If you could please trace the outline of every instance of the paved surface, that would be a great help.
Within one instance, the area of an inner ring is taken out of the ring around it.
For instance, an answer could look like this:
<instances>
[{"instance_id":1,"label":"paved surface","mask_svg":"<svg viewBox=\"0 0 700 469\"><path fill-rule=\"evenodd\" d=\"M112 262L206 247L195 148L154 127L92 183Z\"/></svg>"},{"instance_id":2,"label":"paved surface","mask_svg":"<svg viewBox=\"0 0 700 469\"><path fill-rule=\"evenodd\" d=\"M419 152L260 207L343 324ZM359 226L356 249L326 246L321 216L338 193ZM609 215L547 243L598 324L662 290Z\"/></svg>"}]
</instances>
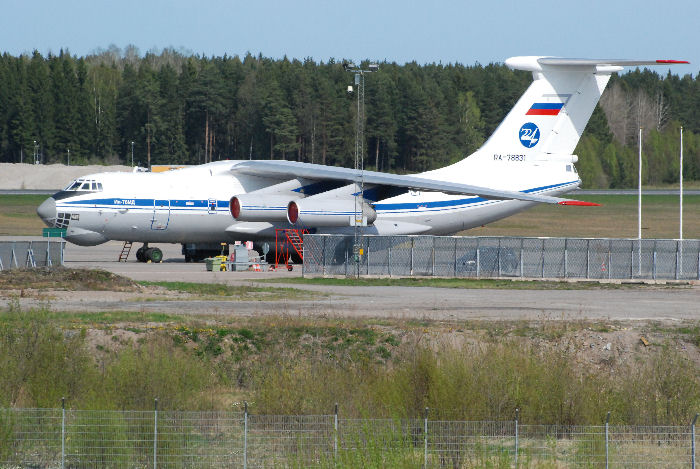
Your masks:
<instances>
[{"instance_id":1,"label":"paved surface","mask_svg":"<svg viewBox=\"0 0 700 469\"><path fill-rule=\"evenodd\" d=\"M88 311L123 310L176 313L181 312L208 314L238 314L242 315L277 314L431 319L441 320L492 319L559 319L662 320L666 321L700 319L700 285L671 288L663 285L609 290L478 290L422 287L357 287L259 283L266 286L286 286L316 292L308 300L248 301L194 301L183 299L144 300L137 295L97 292L66 293L51 301L55 309ZM136 263L134 248L127 263L116 262L122 243L110 242L103 245L87 248L67 244L64 264L68 267L102 268L135 280L219 283L231 285L257 285L256 280L275 278L293 278L301 275L300 268L290 272L283 270L275 272L206 272L204 263L188 264L183 261L179 245L157 245L163 250L165 262L158 264Z\"/></svg>"}]
</instances>

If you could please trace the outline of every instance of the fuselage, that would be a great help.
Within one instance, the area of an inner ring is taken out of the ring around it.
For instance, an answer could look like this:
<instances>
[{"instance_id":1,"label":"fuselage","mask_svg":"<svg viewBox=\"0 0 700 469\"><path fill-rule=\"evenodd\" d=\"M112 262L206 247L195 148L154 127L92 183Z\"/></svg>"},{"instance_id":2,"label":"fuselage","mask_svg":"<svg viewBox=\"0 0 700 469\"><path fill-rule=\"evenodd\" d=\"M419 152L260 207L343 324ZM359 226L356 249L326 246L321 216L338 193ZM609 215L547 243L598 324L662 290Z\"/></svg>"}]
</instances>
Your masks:
<instances>
[{"instance_id":1,"label":"fuselage","mask_svg":"<svg viewBox=\"0 0 700 469\"><path fill-rule=\"evenodd\" d=\"M230 173L229 169L236 161L221 161L162 173L138 172L100 173L80 178L44 202L37 211L48 225L66 228L66 240L81 245L95 245L111 240L151 243L213 243L251 240L256 241L274 239L276 228L293 228L288 222L266 223L237 222L232 218L229 207L231 197L258 190L279 182L275 179ZM423 191L409 191L400 195L371 202L378 216L372 225L361 228L365 234L451 234L503 218L533 206L533 202L487 199L475 196L453 195ZM580 182L572 161L527 161L494 154L489 158L469 158L450 166L422 174L429 178L525 192L555 195L577 188ZM316 232L353 234L355 227L347 226L329 227L304 227Z\"/></svg>"}]
</instances>

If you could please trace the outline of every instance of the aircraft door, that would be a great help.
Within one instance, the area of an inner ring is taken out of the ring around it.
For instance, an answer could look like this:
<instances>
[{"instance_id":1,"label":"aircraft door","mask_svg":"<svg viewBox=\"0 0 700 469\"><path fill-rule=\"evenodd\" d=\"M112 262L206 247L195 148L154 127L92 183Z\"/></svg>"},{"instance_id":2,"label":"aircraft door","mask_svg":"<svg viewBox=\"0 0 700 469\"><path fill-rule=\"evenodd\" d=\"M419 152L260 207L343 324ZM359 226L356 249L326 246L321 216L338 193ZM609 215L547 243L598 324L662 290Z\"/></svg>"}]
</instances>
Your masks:
<instances>
[{"instance_id":1,"label":"aircraft door","mask_svg":"<svg viewBox=\"0 0 700 469\"><path fill-rule=\"evenodd\" d=\"M167 229L169 221L170 213L170 200L160 200L156 199L154 202L154 207L152 220L151 227L152 230L163 230Z\"/></svg>"}]
</instances>

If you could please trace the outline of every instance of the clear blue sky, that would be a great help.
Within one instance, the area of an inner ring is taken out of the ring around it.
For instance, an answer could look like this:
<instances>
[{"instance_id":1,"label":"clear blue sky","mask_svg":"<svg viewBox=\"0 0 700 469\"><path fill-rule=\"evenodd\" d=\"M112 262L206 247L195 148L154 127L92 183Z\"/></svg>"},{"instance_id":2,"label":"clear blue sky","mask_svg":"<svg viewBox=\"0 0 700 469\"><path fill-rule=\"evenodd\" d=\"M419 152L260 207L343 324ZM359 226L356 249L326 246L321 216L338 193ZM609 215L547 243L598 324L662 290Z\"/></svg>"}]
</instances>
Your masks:
<instances>
[{"instance_id":1,"label":"clear blue sky","mask_svg":"<svg viewBox=\"0 0 700 469\"><path fill-rule=\"evenodd\" d=\"M113 44L121 48L129 44L135 45L142 55L149 50L170 47L207 56L229 54L261 53L268 57L312 58L317 61L326 61L330 58L342 59L429 63L434 62L468 64L498 62L515 55L552 55L570 57L650 59L669 58L690 60L693 65L673 67L673 71L681 75L691 73L695 76L700 69L700 48L698 42L699 0L658 1L580 0L493 0L471 1L356 0L343 2L327 0L5 0L0 5L0 51L16 55L37 49L43 54L67 48L74 55L82 56Z\"/></svg>"}]
</instances>

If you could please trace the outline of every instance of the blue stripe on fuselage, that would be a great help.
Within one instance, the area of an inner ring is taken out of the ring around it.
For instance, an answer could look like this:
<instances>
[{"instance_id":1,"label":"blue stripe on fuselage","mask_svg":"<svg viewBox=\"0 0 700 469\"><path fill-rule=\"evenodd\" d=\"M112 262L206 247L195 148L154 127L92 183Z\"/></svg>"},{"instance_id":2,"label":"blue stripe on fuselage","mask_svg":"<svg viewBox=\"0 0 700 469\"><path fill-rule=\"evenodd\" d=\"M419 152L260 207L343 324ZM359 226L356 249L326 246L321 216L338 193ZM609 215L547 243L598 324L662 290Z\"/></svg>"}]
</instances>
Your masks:
<instances>
[{"instance_id":1,"label":"blue stripe on fuselage","mask_svg":"<svg viewBox=\"0 0 700 469\"><path fill-rule=\"evenodd\" d=\"M499 200L475 196L467 198L452 200L399 203L375 203L374 207L376 211L402 211L429 210L433 211L486 202L495 202ZM86 205L91 207L114 209L125 208L154 209L154 199L105 198L97 199L69 200L63 199L59 205L81 206ZM170 201L170 210L179 211L209 209L209 200L200 199L194 200L175 199ZM523 190L522 193L534 193L562 187L578 183L578 180L569 182L549 185ZM217 200L217 211L228 211L230 204L229 200ZM280 210L285 208L270 208L266 210Z\"/></svg>"}]
</instances>

